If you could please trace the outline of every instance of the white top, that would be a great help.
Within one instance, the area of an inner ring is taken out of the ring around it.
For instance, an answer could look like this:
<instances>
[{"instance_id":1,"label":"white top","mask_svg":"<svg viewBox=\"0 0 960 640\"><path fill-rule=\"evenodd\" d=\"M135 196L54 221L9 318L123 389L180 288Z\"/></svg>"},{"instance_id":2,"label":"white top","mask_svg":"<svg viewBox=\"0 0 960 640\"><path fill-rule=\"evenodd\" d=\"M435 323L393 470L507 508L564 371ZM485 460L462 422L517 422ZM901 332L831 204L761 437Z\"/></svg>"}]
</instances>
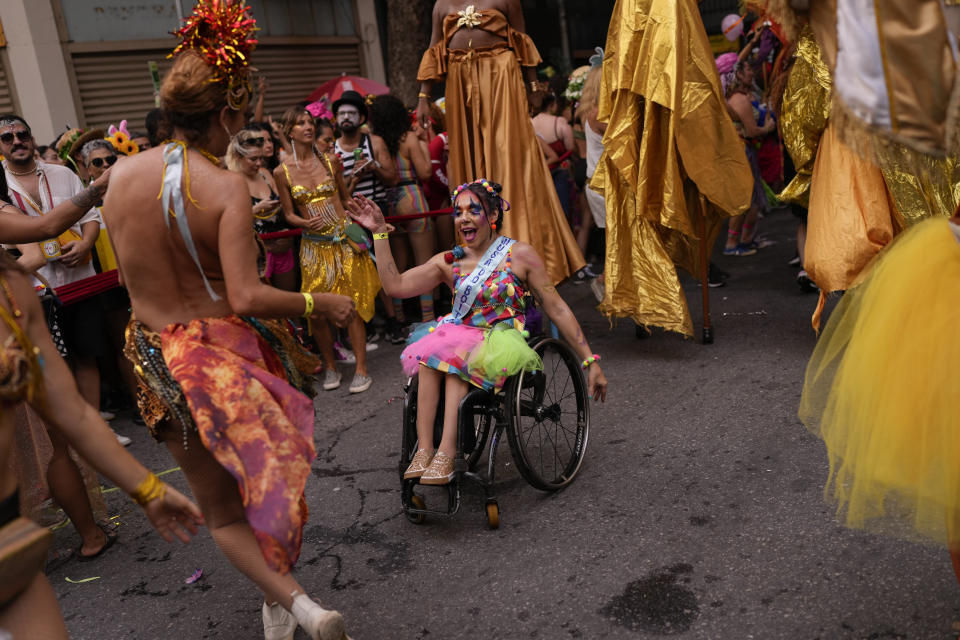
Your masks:
<instances>
[{"instance_id":1,"label":"white top","mask_svg":"<svg viewBox=\"0 0 960 640\"><path fill-rule=\"evenodd\" d=\"M586 174L588 178L592 177L603 151L603 134L594 132L588 121L584 121L584 128L586 143Z\"/></svg>"},{"instance_id":2,"label":"white top","mask_svg":"<svg viewBox=\"0 0 960 640\"><path fill-rule=\"evenodd\" d=\"M586 170L587 180L586 199L597 228L605 228L605 206L604 197L593 190L589 185L589 181L593 177L595 170L603 151L603 135L594 131L588 121L584 121L584 128L586 143Z\"/></svg>"},{"instance_id":3,"label":"white top","mask_svg":"<svg viewBox=\"0 0 960 640\"><path fill-rule=\"evenodd\" d=\"M10 197L14 205L19 207L22 201L25 214L38 216L51 210L56 206L82 192L84 188L80 180L74 172L65 167L36 161L37 171L40 177L39 184L41 202L37 203L29 193L3 163ZM68 267L56 260L48 262L38 270L50 283L55 288L95 275L92 260L83 265L75 267ZM71 229L82 236L82 225L91 222L101 222L96 209L92 207Z\"/></svg>"}]
</instances>

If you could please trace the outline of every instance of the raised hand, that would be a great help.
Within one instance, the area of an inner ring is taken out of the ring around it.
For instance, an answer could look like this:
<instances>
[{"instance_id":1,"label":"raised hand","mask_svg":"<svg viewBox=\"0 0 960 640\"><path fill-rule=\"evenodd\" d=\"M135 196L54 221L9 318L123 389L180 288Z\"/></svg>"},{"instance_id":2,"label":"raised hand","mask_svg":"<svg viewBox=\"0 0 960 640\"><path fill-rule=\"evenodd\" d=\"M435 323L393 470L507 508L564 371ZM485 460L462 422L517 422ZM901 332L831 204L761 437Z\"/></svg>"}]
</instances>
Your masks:
<instances>
[{"instance_id":1,"label":"raised hand","mask_svg":"<svg viewBox=\"0 0 960 640\"><path fill-rule=\"evenodd\" d=\"M203 517L198 507L177 490L167 485L166 491L162 497L150 501L144 507L144 511L151 523L164 540L171 543L175 536L185 543L189 542L191 534L196 534L198 526L204 523Z\"/></svg>"},{"instance_id":2,"label":"raised hand","mask_svg":"<svg viewBox=\"0 0 960 640\"><path fill-rule=\"evenodd\" d=\"M385 218L377 205L362 195L358 195L353 198L346 201L345 206L351 218L356 222L365 228L371 231L378 231L386 226Z\"/></svg>"},{"instance_id":3,"label":"raised hand","mask_svg":"<svg viewBox=\"0 0 960 640\"><path fill-rule=\"evenodd\" d=\"M321 314L339 327L345 327L351 322L356 314L355 304L351 298L342 295L329 293L321 293L319 294L314 294L315 307L317 314Z\"/></svg>"}]
</instances>

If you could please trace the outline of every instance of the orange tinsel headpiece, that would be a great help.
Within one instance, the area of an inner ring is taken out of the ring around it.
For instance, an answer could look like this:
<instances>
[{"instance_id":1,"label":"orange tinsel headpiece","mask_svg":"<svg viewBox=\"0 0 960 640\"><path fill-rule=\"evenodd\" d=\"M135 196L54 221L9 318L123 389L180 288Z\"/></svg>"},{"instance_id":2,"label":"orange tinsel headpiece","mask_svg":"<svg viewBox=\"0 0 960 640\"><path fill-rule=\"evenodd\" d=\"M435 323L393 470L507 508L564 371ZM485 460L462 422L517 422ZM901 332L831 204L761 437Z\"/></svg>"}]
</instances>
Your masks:
<instances>
[{"instance_id":1,"label":"orange tinsel headpiece","mask_svg":"<svg viewBox=\"0 0 960 640\"><path fill-rule=\"evenodd\" d=\"M199 0L182 28L173 33L180 39L180 43L168 57L172 57L188 49L199 53L213 69L212 82L222 82L226 86L230 107L240 108L246 95L252 91L249 72L249 58L258 41L252 37L257 28L248 6L241 0Z\"/></svg>"}]
</instances>

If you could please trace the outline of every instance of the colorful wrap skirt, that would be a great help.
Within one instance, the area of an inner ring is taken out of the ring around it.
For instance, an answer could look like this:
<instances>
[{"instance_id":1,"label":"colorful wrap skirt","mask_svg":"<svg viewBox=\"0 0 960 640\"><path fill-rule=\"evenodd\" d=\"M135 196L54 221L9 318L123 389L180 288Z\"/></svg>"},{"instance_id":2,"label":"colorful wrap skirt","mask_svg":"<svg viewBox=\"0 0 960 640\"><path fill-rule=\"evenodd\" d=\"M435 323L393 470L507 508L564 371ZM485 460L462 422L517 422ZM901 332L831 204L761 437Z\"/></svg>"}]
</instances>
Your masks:
<instances>
[{"instance_id":1,"label":"colorful wrap skirt","mask_svg":"<svg viewBox=\"0 0 960 640\"><path fill-rule=\"evenodd\" d=\"M133 361L141 384L137 399L154 435L165 417L184 422L184 429L196 430L202 443L237 482L247 520L253 531L265 560L273 570L286 574L299 558L303 530L308 514L303 492L315 454L313 440L314 413L312 400L297 388L298 383L309 387L302 369L311 365L282 323L234 317L197 319L187 324L171 324L158 335L132 319L128 329L127 355Z\"/></svg>"}]
</instances>

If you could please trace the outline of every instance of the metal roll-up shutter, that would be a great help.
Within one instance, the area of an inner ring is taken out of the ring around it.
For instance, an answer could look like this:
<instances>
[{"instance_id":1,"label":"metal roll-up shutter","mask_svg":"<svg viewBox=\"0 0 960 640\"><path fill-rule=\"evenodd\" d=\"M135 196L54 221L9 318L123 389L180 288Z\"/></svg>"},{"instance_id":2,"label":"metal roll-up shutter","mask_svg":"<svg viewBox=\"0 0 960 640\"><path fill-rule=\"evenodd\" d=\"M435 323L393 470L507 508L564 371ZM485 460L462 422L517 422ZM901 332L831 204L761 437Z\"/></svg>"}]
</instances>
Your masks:
<instances>
[{"instance_id":1,"label":"metal roll-up shutter","mask_svg":"<svg viewBox=\"0 0 960 640\"><path fill-rule=\"evenodd\" d=\"M154 107L153 85L148 69L148 61L157 61L162 79L173 62L166 58L170 49L157 49L110 51L75 51L71 54L84 127L104 127L127 119L129 130L143 130L145 114ZM343 73L359 75L361 71L359 43L351 38L346 43L262 44L253 52L252 65L269 80L264 112L278 119L287 108L303 100L321 83Z\"/></svg>"},{"instance_id":2,"label":"metal roll-up shutter","mask_svg":"<svg viewBox=\"0 0 960 640\"><path fill-rule=\"evenodd\" d=\"M11 84L9 80L9 76L5 67L3 56L0 56L0 113L12 113L16 111Z\"/></svg>"},{"instance_id":3,"label":"metal roll-up shutter","mask_svg":"<svg viewBox=\"0 0 960 640\"><path fill-rule=\"evenodd\" d=\"M259 74L266 77L268 84L264 113L278 119L286 109L306 99L309 94L322 83L342 74L362 75L359 43L348 44L264 45L255 50L252 59L253 66L257 68Z\"/></svg>"},{"instance_id":4,"label":"metal roll-up shutter","mask_svg":"<svg viewBox=\"0 0 960 640\"><path fill-rule=\"evenodd\" d=\"M111 124L117 125L126 118L129 130L143 130L145 114L155 106L153 85L148 66L148 61L157 61L162 78L171 65L171 61L166 58L170 49L150 49L152 50L124 51L76 52L72 54L73 66L79 95L80 107L83 119L82 125L86 127L105 127Z\"/></svg>"}]
</instances>

